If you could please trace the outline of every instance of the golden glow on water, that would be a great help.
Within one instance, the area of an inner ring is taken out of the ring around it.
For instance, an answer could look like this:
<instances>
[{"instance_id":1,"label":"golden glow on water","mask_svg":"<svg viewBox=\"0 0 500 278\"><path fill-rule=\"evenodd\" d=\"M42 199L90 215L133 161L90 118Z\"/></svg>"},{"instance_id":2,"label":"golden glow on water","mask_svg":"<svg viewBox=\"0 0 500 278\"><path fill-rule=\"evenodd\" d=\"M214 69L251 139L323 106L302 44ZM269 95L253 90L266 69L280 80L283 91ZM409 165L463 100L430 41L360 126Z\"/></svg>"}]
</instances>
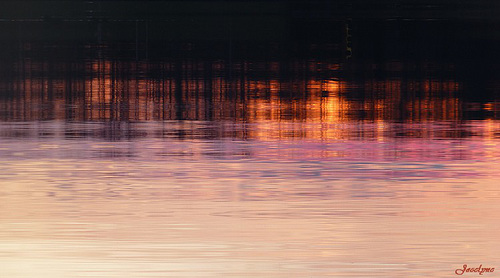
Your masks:
<instances>
[{"instance_id":1,"label":"golden glow on water","mask_svg":"<svg viewBox=\"0 0 500 278\"><path fill-rule=\"evenodd\" d=\"M331 78L319 78L315 75L286 81L271 77L279 74L280 63L271 62L259 66L267 69L264 76L248 76L231 78L221 77L228 66L214 61L207 66L202 63L166 62L162 64L128 63L104 60L95 60L87 63L83 76L73 79L35 79L31 76L42 75L35 70L45 67L30 65L32 70L22 82L12 82L14 91L21 89L24 93L13 101L3 100L2 105L14 114L5 114L4 119L40 120L105 121L139 121L160 120L225 121L255 125L249 130L239 135L243 138L250 138L270 140L285 138L305 138L324 140L353 138L339 127L356 121L381 123L401 120L408 123L418 123L442 121L455 122L462 116L464 104L456 96L461 84L452 80L370 80L359 83ZM426 125L422 125L423 130L412 132L413 136L428 138L439 136L453 137L458 135L437 133L433 129L425 130ZM140 72L149 72L159 68L161 78L143 76ZM250 73L250 64L242 63L234 67ZM347 92L363 92L364 98L351 98ZM383 138L383 132L355 135ZM341 66L337 64L327 64L320 67L336 70ZM310 62L308 71L318 71L318 64ZM313 128L305 129L298 123L317 125ZM492 110L493 104L486 104L485 110ZM182 74L176 74L176 67L182 68ZM209 72L211 79L200 78ZM129 73L130 69L135 69L135 74Z\"/></svg>"}]
</instances>

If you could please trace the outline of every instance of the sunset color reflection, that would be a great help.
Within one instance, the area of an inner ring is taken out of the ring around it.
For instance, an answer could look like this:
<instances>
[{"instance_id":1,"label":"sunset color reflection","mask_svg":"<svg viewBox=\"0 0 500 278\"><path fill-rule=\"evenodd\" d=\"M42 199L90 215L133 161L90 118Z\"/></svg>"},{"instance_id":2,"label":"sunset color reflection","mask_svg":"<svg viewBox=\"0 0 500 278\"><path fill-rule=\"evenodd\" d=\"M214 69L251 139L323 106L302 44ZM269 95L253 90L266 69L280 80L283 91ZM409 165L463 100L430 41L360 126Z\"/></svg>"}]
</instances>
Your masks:
<instances>
[{"instance_id":1,"label":"sunset color reflection","mask_svg":"<svg viewBox=\"0 0 500 278\"><path fill-rule=\"evenodd\" d=\"M0 1L0 277L18 278L125 277L422 277L450 278L465 265L498 269L500 194L500 115L497 19L491 16L495 10L480 11L486 2L461 1L448 10L443 0L430 5L384 1L365 6L363 1L167 1L52 1L47 7L35 1Z\"/></svg>"}]
</instances>

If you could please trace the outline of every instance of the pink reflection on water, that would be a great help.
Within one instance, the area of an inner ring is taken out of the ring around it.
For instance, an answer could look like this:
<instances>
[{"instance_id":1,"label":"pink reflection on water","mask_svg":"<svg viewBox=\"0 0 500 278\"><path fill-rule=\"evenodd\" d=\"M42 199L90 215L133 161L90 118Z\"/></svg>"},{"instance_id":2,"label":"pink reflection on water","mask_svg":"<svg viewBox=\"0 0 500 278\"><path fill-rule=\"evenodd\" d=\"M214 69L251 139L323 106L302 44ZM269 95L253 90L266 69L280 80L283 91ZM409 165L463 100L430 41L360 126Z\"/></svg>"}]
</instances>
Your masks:
<instances>
[{"instance_id":1,"label":"pink reflection on water","mask_svg":"<svg viewBox=\"0 0 500 278\"><path fill-rule=\"evenodd\" d=\"M161 122L134 123L129 131L118 125L115 136L104 135L101 130L111 127L105 123L73 123L50 121L27 123L3 123L0 153L0 262L3 274L9 277L183 277L309 277L449 277L457 267L467 262L496 266L493 260L499 247L498 224L494 220L499 213L500 185L498 121L470 122L458 128L451 123L400 125L386 122L338 125L256 123L245 125L231 123ZM302 135L289 137L278 135L298 130L302 130ZM231 136L235 130L245 130L246 137ZM121 132L131 132L140 135L128 137ZM207 138L206 133L221 135Z\"/></svg>"}]
</instances>

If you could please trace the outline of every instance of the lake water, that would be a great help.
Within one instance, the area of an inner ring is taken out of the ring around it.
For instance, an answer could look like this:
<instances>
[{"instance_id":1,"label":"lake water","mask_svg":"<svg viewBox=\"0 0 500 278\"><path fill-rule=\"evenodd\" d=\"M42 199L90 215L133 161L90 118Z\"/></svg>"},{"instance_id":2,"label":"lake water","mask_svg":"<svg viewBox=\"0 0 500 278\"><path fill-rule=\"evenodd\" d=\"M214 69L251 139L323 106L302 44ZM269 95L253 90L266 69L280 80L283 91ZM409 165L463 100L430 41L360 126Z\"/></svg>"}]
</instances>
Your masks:
<instances>
[{"instance_id":1,"label":"lake water","mask_svg":"<svg viewBox=\"0 0 500 278\"><path fill-rule=\"evenodd\" d=\"M321 35L294 40L246 42L237 40L160 42L142 36L136 42L106 41L97 42L47 41L29 37L36 23L16 23L18 36L2 46L0 84L0 277L452 277L465 263L472 267L499 267L500 194L500 115L497 34L469 22L377 20L370 22L352 20L331 23L337 34L324 40Z\"/></svg>"}]
</instances>

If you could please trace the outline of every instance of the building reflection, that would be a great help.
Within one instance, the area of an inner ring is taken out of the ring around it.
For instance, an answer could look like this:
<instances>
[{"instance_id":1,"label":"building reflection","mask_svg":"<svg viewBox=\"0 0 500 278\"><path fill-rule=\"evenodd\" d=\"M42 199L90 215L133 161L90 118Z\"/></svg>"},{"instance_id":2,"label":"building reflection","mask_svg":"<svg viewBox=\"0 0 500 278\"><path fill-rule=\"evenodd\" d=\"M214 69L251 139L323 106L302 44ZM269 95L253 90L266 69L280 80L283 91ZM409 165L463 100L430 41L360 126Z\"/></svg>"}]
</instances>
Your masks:
<instances>
[{"instance_id":1,"label":"building reflection","mask_svg":"<svg viewBox=\"0 0 500 278\"><path fill-rule=\"evenodd\" d=\"M403 78L394 74L385 78L370 77L360 81L339 77L347 75L341 64L311 60L303 61L221 61L185 60L154 62L98 59L67 63L43 62L24 59L22 63L16 63L10 76L5 76L1 84L2 96L0 117L2 121L24 121L61 120L75 122L98 122L189 121L228 122L243 125L226 137L267 139L300 138L329 139L399 137L462 137L468 134L459 129L443 132L435 128L425 128L425 123L446 122L459 124L463 122L466 104L460 97L461 83L448 75L439 79L412 75ZM384 123L396 123L419 124L418 130L387 130ZM366 127L360 127L361 133L345 126L355 123L359 125L374 125L373 132L367 134ZM493 101L480 106L481 110L495 112L498 105ZM397 73L404 73L406 69L397 63L388 68ZM317 127L305 128L305 124Z\"/></svg>"}]
</instances>

